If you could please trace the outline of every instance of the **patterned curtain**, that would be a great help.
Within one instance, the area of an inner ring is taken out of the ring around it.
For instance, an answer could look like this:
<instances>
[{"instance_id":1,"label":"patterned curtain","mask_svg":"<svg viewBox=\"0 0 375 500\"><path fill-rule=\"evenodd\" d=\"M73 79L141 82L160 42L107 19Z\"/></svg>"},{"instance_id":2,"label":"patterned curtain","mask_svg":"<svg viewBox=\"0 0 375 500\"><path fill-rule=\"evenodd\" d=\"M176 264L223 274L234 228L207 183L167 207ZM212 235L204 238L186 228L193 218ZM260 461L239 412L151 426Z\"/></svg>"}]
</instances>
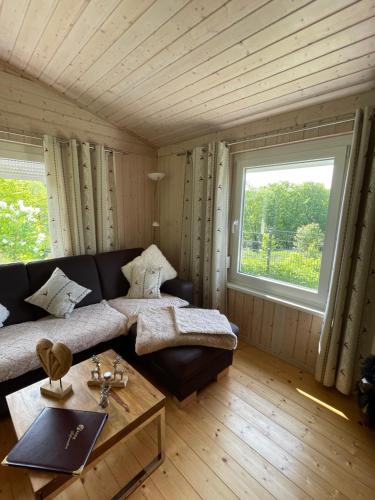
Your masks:
<instances>
[{"instance_id":1,"label":"patterned curtain","mask_svg":"<svg viewBox=\"0 0 375 500\"><path fill-rule=\"evenodd\" d=\"M225 143L211 143L206 147L196 147L191 155L187 153L185 168L185 175L180 264L180 275L186 279L192 280L194 287L194 304L209 308L217 308L224 312L226 308L226 291L228 236L228 206L229 184L229 152Z\"/></svg>"},{"instance_id":2,"label":"patterned curtain","mask_svg":"<svg viewBox=\"0 0 375 500\"><path fill-rule=\"evenodd\" d=\"M356 116L341 215L334 266L327 306L320 342L316 373L317 380L328 386L336 386L343 394L350 394L361 362L370 352L373 333L371 327L374 323L373 312L375 299L375 187L374 138L374 113L367 108L363 111L358 109Z\"/></svg>"},{"instance_id":3,"label":"patterned curtain","mask_svg":"<svg viewBox=\"0 0 375 500\"><path fill-rule=\"evenodd\" d=\"M64 144L59 143L56 138L49 136L44 136L44 151L48 197L49 223L53 256L57 257L70 255L93 254L115 249L117 245L117 229L116 206L114 179L114 155L104 151L104 146L96 146L92 152L89 143L82 143L79 147L74 139Z\"/></svg>"}]
</instances>

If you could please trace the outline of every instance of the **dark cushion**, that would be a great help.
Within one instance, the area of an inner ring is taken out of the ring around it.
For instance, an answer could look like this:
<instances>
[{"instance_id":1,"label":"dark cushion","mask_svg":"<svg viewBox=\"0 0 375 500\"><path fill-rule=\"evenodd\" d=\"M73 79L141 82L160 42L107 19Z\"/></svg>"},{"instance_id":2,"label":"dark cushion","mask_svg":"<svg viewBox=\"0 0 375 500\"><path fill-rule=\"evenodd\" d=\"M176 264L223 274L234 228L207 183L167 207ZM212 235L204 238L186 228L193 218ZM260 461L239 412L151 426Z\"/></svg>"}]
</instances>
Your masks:
<instances>
[{"instance_id":1,"label":"dark cushion","mask_svg":"<svg viewBox=\"0 0 375 500\"><path fill-rule=\"evenodd\" d=\"M26 265L30 283L30 294L35 293L50 277L56 267L60 268L70 279L76 282L80 285L92 290L76 307L80 307L98 303L103 299L98 272L93 256L86 255L76 256L59 258L42 261L31 262ZM32 306L35 308L37 318L43 317L47 314L44 310L36 306Z\"/></svg>"},{"instance_id":2,"label":"dark cushion","mask_svg":"<svg viewBox=\"0 0 375 500\"><path fill-rule=\"evenodd\" d=\"M167 293L171 295L175 296L187 301L187 302L192 303L193 297L193 283L183 280L179 278L177 278L170 280L166 281L161 287L161 292Z\"/></svg>"},{"instance_id":3,"label":"dark cushion","mask_svg":"<svg viewBox=\"0 0 375 500\"><path fill-rule=\"evenodd\" d=\"M131 261L142 253L143 249L141 248L136 248L134 249L122 250L98 254L94 256L98 270L104 299L108 300L123 296L128 292L129 284L121 271L121 267Z\"/></svg>"},{"instance_id":4,"label":"dark cushion","mask_svg":"<svg viewBox=\"0 0 375 500\"><path fill-rule=\"evenodd\" d=\"M33 306L25 302L24 299L30 295L29 283L25 265L21 263L8 264L0 265L0 303L8 309L10 313L8 319L4 322L4 326L34 320Z\"/></svg>"}]
</instances>

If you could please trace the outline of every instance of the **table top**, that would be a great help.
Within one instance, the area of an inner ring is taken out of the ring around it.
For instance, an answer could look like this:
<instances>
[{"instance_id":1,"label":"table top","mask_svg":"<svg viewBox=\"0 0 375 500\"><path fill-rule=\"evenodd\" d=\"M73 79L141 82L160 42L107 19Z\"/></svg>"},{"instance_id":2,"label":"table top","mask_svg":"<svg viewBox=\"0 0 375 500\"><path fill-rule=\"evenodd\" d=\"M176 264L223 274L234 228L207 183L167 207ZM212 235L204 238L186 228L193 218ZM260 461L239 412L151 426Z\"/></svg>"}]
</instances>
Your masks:
<instances>
[{"instance_id":1,"label":"table top","mask_svg":"<svg viewBox=\"0 0 375 500\"><path fill-rule=\"evenodd\" d=\"M35 383L11 394L6 397L10 413L17 437L21 437L45 406L53 407L107 412L109 416L90 457L89 462L97 458L163 407L165 406L165 396L159 391L128 363L122 359L120 364L129 378L126 388L112 389L109 401L109 405L104 411L98 406L100 387L88 387L87 382L91 376L91 370L94 366L90 358L71 367L67 375L63 378L64 382L73 384L73 394L62 400L47 398L40 393L40 386L46 383L48 379ZM29 470L29 475L34 492L39 491L56 478L57 474L48 472ZM111 349L99 355L102 373L108 370L113 371L112 363L116 353Z\"/></svg>"}]
</instances>

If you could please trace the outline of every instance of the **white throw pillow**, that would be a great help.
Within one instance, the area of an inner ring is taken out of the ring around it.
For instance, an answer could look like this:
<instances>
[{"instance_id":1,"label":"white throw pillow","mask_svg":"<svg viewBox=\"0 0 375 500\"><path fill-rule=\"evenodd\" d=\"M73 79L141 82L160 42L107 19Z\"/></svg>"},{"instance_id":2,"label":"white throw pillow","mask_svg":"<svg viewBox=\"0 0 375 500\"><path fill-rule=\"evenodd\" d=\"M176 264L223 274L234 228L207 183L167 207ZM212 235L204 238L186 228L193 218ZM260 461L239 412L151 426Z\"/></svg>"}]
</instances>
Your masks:
<instances>
[{"instance_id":1,"label":"white throw pillow","mask_svg":"<svg viewBox=\"0 0 375 500\"><path fill-rule=\"evenodd\" d=\"M161 276L162 268L160 267L145 266L143 263L133 266L131 275L130 288L127 295L128 298L139 298L160 299L161 297L160 291L161 281Z\"/></svg>"},{"instance_id":2,"label":"white throw pillow","mask_svg":"<svg viewBox=\"0 0 375 500\"><path fill-rule=\"evenodd\" d=\"M1 304L0 305L0 328L3 327L3 324L5 321L9 316L9 311L6 307Z\"/></svg>"},{"instance_id":3,"label":"white throw pillow","mask_svg":"<svg viewBox=\"0 0 375 500\"><path fill-rule=\"evenodd\" d=\"M40 307L56 317L61 318L68 318L76 305L87 295L92 291L69 279L59 268L56 268L46 283L36 292L31 296L25 299L25 301L32 304Z\"/></svg>"},{"instance_id":4,"label":"white throw pillow","mask_svg":"<svg viewBox=\"0 0 375 500\"><path fill-rule=\"evenodd\" d=\"M134 259L126 265L122 267L122 271L129 283L131 283L132 275L132 270L133 266L138 264L142 264L147 267L162 267L161 276L161 284L168 280L174 279L177 275L176 271L171 265L156 245L152 244L152 245L142 252L142 254Z\"/></svg>"}]
</instances>

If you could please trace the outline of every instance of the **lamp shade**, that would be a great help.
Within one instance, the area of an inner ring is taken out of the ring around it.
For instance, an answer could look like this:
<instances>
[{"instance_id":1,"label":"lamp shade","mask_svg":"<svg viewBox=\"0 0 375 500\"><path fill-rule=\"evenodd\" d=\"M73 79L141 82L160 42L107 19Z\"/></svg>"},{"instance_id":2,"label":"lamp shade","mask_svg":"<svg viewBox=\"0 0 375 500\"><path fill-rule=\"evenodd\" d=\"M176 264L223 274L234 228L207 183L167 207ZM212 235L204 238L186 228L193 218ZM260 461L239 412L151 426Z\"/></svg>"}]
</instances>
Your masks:
<instances>
[{"instance_id":1,"label":"lamp shade","mask_svg":"<svg viewBox=\"0 0 375 500\"><path fill-rule=\"evenodd\" d=\"M148 173L148 177L152 180L154 181L158 181L164 178L165 177L165 173L158 172L154 172L152 173Z\"/></svg>"}]
</instances>

